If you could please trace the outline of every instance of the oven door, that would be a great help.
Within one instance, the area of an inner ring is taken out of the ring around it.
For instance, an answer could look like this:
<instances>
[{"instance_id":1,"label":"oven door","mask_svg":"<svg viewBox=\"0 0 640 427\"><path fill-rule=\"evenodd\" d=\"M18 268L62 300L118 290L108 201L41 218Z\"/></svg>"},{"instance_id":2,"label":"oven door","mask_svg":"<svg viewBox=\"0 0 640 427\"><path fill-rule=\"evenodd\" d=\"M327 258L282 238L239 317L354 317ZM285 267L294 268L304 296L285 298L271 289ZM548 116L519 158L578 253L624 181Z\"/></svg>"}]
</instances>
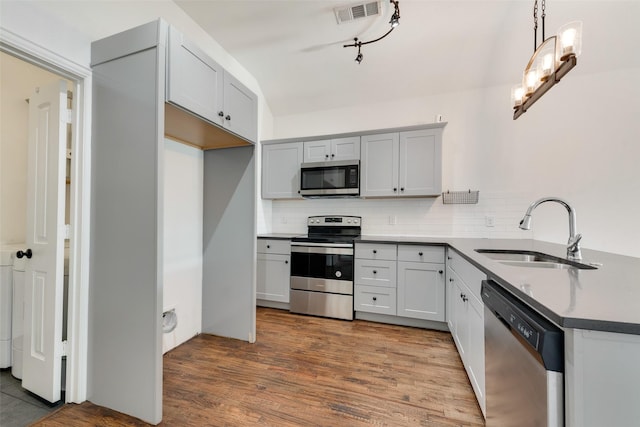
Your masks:
<instances>
[{"instance_id":1,"label":"oven door","mask_svg":"<svg viewBox=\"0 0 640 427\"><path fill-rule=\"evenodd\" d=\"M300 194L305 197L314 196L355 196L359 195L359 163L351 161L335 161L333 162L305 163L301 165L301 171Z\"/></svg>"},{"instance_id":2,"label":"oven door","mask_svg":"<svg viewBox=\"0 0 640 427\"><path fill-rule=\"evenodd\" d=\"M349 244L333 244L329 245L318 243L300 243L292 242L291 251L291 289L352 295L353 289L354 254L353 245Z\"/></svg>"}]
</instances>

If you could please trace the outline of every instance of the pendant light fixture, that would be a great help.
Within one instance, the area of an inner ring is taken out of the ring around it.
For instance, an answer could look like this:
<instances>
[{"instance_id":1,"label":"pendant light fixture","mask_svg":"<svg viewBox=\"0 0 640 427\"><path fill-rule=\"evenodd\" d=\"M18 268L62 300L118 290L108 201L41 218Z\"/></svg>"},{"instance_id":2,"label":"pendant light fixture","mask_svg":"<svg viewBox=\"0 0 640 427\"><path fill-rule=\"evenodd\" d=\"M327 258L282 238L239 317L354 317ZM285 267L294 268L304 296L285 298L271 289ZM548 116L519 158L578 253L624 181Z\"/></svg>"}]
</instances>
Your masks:
<instances>
[{"instance_id":1,"label":"pendant light fixture","mask_svg":"<svg viewBox=\"0 0 640 427\"><path fill-rule=\"evenodd\" d=\"M545 0L541 0L542 22L542 41L540 45L537 44L538 13L538 0L535 0L533 12L534 20L534 52L523 74L522 82L512 88L511 96L514 113L513 120L517 119L552 87L562 79L577 63L577 56L581 55L582 33L582 23L578 21L571 22L561 27L556 35L545 39L545 25L546 7Z\"/></svg>"},{"instance_id":2,"label":"pendant light fixture","mask_svg":"<svg viewBox=\"0 0 640 427\"><path fill-rule=\"evenodd\" d=\"M381 40L391 33L399 24L400 15L399 4L399 0L390 0L390 3L394 5L394 12L389 22L391 27L385 34L380 37L376 39L364 42L360 41L356 36L354 39L354 43L350 44L343 45L344 48L349 47L358 47L358 52L354 62L360 64L363 59L363 55L361 52L361 47L364 45L373 43Z\"/></svg>"}]
</instances>

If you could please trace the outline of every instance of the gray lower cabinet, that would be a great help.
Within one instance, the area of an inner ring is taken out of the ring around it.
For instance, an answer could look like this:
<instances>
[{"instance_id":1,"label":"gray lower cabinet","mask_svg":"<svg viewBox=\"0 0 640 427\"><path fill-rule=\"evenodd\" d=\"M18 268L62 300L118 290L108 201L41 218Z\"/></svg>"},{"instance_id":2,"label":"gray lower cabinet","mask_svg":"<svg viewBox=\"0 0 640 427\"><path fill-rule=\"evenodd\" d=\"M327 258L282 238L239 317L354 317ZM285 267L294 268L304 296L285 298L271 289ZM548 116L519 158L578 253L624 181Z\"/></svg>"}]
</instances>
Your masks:
<instances>
[{"instance_id":1,"label":"gray lower cabinet","mask_svg":"<svg viewBox=\"0 0 640 427\"><path fill-rule=\"evenodd\" d=\"M289 303L290 277L290 263L291 259L290 250L290 240L258 239L257 260L256 297L259 300L278 302L285 303Z\"/></svg>"},{"instance_id":2,"label":"gray lower cabinet","mask_svg":"<svg viewBox=\"0 0 640 427\"><path fill-rule=\"evenodd\" d=\"M303 160L303 142L290 142L286 143L262 145L262 199L297 199L301 198L299 193L300 183L300 166Z\"/></svg>"},{"instance_id":3,"label":"gray lower cabinet","mask_svg":"<svg viewBox=\"0 0 640 427\"><path fill-rule=\"evenodd\" d=\"M358 311L396 316L397 311L396 306L397 268L397 246L393 244L372 244L364 243L355 245L354 278L354 310Z\"/></svg>"},{"instance_id":4,"label":"gray lower cabinet","mask_svg":"<svg viewBox=\"0 0 640 427\"><path fill-rule=\"evenodd\" d=\"M398 251L397 306L397 316L444 322L445 316L444 247L429 247L409 245L399 245Z\"/></svg>"},{"instance_id":5,"label":"gray lower cabinet","mask_svg":"<svg viewBox=\"0 0 640 427\"><path fill-rule=\"evenodd\" d=\"M480 294L481 281L486 279L486 275L472 265L453 250L449 249L447 253L447 277L446 281L447 291L447 321L455 343L480 406L483 413L485 413L485 383L484 342L484 308Z\"/></svg>"}]
</instances>

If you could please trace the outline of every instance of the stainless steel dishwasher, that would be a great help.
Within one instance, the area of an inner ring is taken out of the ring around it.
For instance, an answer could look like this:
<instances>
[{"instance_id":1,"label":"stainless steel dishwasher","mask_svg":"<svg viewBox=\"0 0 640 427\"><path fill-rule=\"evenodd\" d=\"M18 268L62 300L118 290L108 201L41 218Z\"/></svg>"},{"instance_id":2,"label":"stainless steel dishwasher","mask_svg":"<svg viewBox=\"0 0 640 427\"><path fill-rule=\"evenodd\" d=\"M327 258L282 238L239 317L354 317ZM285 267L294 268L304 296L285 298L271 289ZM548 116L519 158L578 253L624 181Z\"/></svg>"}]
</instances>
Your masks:
<instances>
[{"instance_id":1,"label":"stainless steel dishwasher","mask_svg":"<svg viewBox=\"0 0 640 427\"><path fill-rule=\"evenodd\" d=\"M564 389L563 384L564 354L563 331L512 295L495 282L490 280L482 282L482 298L484 303L485 343L486 427L501 426L564 426Z\"/></svg>"}]
</instances>

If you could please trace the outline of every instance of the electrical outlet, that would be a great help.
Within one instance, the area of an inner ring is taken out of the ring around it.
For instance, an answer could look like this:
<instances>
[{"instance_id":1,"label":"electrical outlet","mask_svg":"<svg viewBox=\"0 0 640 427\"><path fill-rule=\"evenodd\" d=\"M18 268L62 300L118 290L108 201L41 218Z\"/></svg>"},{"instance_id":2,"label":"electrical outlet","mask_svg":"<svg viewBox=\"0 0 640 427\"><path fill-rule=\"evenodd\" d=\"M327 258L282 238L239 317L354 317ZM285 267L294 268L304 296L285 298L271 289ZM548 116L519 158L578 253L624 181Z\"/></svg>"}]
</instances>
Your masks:
<instances>
[{"instance_id":1,"label":"electrical outlet","mask_svg":"<svg viewBox=\"0 0 640 427\"><path fill-rule=\"evenodd\" d=\"M397 216L395 215L390 215L389 218L389 225L396 225L397 223Z\"/></svg>"},{"instance_id":2,"label":"electrical outlet","mask_svg":"<svg viewBox=\"0 0 640 427\"><path fill-rule=\"evenodd\" d=\"M494 227L495 225L495 217L490 215L486 215L488 216L485 216L485 226L488 227Z\"/></svg>"}]
</instances>

